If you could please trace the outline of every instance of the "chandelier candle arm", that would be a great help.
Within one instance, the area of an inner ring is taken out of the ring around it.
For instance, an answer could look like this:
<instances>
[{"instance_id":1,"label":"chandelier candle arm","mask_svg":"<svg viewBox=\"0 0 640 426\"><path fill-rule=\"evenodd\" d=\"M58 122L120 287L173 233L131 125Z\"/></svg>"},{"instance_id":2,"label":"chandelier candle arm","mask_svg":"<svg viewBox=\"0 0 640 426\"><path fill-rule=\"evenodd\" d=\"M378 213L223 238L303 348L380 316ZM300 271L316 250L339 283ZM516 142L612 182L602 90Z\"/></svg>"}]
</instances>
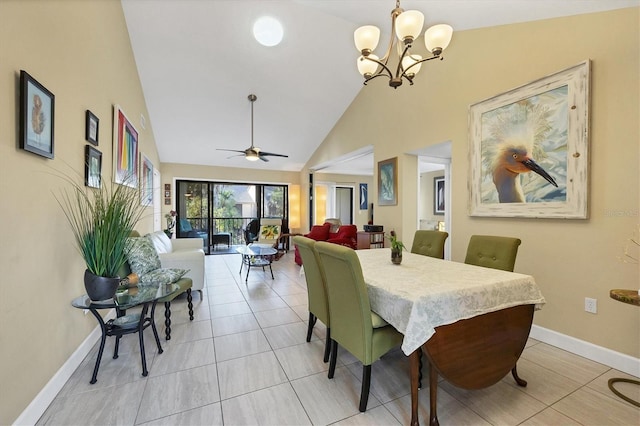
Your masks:
<instances>
[{"instance_id":1,"label":"chandelier candle arm","mask_svg":"<svg viewBox=\"0 0 640 426\"><path fill-rule=\"evenodd\" d=\"M435 25L426 30L424 34L424 42L427 49L433 56L426 58L410 52L413 43L420 35L424 22L424 16L421 11L413 10L405 11L400 8L400 1L396 0L396 6L391 13L392 24L391 29L391 36L386 53L381 59L372 53L379 44L380 31L376 26L366 25L359 28L354 32L354 39L356 47L361 54L357 61L357 69L365 79L364 84L376 77L385 76L389 77L389 86L395 88L401 86L404 78L412 85L413 79L420 70L422 63L437 58L443 59L442 53L448 46L452 38L453 30L451 26L444 24ZM395 75L392 73L388 65L388 60L392 56L393 48L396 43L398 44L398 55Z\"/></svg>"}]
</instances>

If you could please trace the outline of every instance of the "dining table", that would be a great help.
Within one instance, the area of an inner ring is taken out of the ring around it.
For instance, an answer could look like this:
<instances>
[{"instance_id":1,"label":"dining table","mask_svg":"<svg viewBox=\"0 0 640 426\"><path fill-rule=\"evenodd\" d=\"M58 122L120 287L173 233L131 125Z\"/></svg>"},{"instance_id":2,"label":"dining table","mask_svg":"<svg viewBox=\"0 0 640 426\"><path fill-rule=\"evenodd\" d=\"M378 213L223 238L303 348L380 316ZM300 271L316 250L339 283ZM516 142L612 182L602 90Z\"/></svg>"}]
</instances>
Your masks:
<instances>
[{"instance_id":1,"label":"dining table","mask_svg":"<svg viewBox=\"0 0 640 426\"><path fill-rule=\"evenodd\" d=\"M361 265L370 300L371 309L404 335L401 350L410 358L411 378L411 425L418 425L418 393L421 356L425 353L429 367L430 409L429 425L438 425L436 406L438 376L442 377L454 385L466 389L479 389L495 384L511 371L518 385L526 387L526 381L517 376L516 364L526 344L533 319L533 312L544 305L545 300L533 277L528 275L472 265L405 252L401 263L397 265L391 262L391 250L387 248L356 251Z\"/></svg>"}]
</instances>

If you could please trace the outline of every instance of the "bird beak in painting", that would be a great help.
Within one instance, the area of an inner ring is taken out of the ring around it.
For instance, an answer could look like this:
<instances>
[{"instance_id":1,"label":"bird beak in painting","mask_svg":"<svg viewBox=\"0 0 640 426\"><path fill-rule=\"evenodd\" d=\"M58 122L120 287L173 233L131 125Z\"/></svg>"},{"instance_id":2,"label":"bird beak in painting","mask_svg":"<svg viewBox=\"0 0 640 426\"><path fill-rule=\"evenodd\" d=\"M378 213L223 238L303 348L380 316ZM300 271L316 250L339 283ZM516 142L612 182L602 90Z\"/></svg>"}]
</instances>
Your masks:
<instances>
[{"instance_id":1,"label":"bird beak in painting","mask_svg":"<svg viewBox=\"0 0 640 426\"><path fill-rule=\"evenodd\" d=\"M543 177L543 178L556 187L558 187L556 182L553 177L552 177L532 159L529 158L521 162L523 165L532 171Z\"/></svg>"}]
</instances>

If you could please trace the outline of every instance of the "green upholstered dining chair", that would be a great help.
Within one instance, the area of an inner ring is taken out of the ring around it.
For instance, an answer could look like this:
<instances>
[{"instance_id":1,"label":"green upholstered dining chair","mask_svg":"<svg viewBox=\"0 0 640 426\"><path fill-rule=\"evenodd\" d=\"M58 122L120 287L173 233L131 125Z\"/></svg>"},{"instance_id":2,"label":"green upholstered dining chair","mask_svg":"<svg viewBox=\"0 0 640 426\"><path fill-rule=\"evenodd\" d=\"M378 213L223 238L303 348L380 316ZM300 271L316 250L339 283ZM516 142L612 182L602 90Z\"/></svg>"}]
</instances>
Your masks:
<instances>
[{"instance_id":1,"label":"green upholstered dining chair","mask_svg":"<svg viewBox=\"0 0 640 426\"><path fill-rule=\"evenodd\" d=\"M400 345L404 336L371 310L369 298L360 263L355 251L350 248L326 242L316 242L315 247L319 255L321 269L324 273L326 279L331 327L331 353L328 377L333 378L335 372L338 343L363 363L362 385L359 407L360 412L366 411L369 393L372 363L393 348Z\"/></svg>"},{"instance_id":2,"label":"green upholstered dining chair","mask_svg":"<svg viewBox=\"0 0 640 426\"><path fill-rule=\"evenodd\" d=\"M331 332L328 303L325 279L324 274L320 267L318 255L315 249L315 240L302 236L293 236L293 243L298 249L303 262L304 268L304 272L307 285L309 316L308 328L307 332L306 341L310 341L314 325L318 319L326 326L326 334L324 358L324 362L328 362L329 358L331 344Z\"/></svg>"},{"instance_id":3,"label":"green upholstered dining chair","mask_svg":"<svg viewBox=\"0 0 640 426\"><path fill-rule=\"evenodd\" d=\"M442 259L444 259L444 250L445 242L448 236L448 233L434 230L417 230L414 235L413 244L410 252L431 257Z\"/></svg>"},{"instance_id":4,"label":"green upholstered dining chair","mask_svg":"<svg viewBox=\"0 0 640 426\"><path fill-rule=\"evenodd\" d=\"M521 240L517 238L482 235L472 235L469 242L465 259L465 263L480 266L513 272L519 245L521 244Z\"/></svg>"}]
</instances>

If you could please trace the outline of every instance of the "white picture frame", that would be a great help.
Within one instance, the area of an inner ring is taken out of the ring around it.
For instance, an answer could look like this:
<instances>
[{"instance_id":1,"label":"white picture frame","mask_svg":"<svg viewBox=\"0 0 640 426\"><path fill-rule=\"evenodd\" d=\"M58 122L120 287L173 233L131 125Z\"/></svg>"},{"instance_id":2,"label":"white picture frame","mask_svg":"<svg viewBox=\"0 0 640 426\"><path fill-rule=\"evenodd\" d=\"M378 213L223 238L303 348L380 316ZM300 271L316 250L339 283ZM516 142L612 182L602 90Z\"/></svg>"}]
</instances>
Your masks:
<instances>
[{"instance_id":1,"label":"white picture frame","mask_svg":"<svg viewBox=\"0 0 640 426\"><path fill-rule=\"evenodd\" d=\"M468 185L469 216L584 219L588 218L589 114L590 79L590 61L587 60L569 68L471 105L469 109L469 153L470 169Z\"/></svg>"}]
</instances>

